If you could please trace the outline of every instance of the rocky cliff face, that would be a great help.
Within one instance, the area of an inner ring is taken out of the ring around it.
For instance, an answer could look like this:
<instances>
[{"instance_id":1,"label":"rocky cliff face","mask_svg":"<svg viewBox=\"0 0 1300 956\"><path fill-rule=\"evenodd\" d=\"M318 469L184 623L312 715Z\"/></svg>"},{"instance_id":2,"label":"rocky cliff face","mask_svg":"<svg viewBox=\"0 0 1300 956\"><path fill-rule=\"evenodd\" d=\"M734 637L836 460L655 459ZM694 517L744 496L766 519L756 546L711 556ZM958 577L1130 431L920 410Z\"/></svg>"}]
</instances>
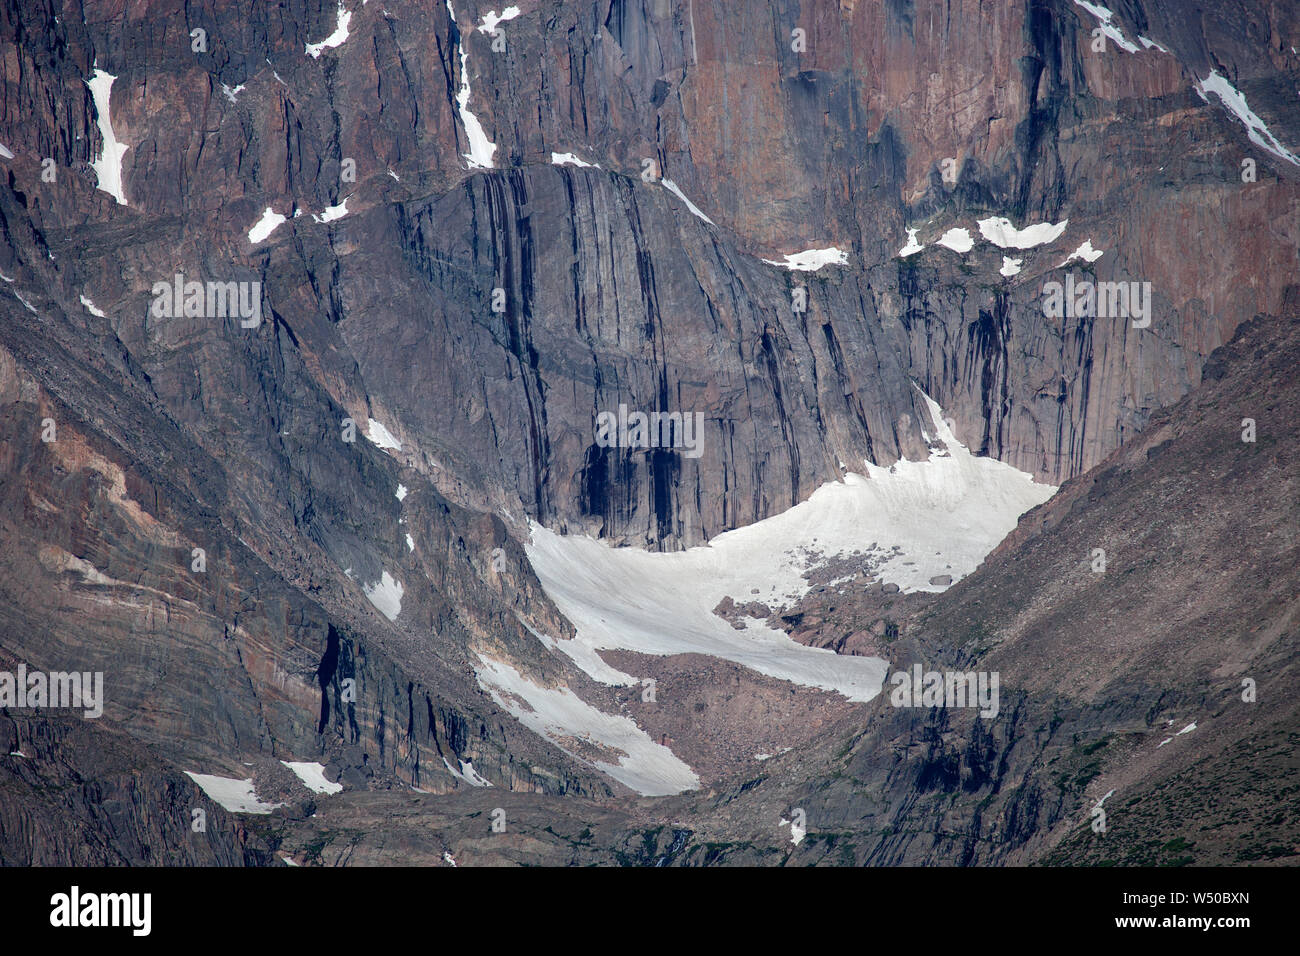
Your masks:
<instances>
[{"instance_id":1,"label":"rocky cliff face","mask_svg":"<svg viewBox=\"0 0 1300 956\"><path fill-rule=\"evenodd\" d=\"M178 769L255 776L263 793L275 790L278 760L320 759L355 787L464 791L477 773L498 788L610 801L622 786L530 733L483 693L473 672L482 655L512 660L542 686L603 694L529 631L561 639L574 630L547 598L523 551L529 525L674 551L787 510L865 459L880 466L930 455L934 425L920 390L937 401L963 444L1055 484L1086 474L1203 381L1208 356L1257 312L1294 319L1300 136L1300 14L1286 5L1247 3L1231 17L1170 0L1125 0L1104 16L1068 0L811 4L521 1L493 30L484 4L291 2L286 5L25 5L0 11L0 165L0 498L0 651L37 666L106 670L113 678L104 720ZM845 652L877 654L929 597L884 598L890 611L822 607L795 622L796 638ZM699 453L602 447L597 422L620 408L701 416ZM1044 288L1067 279L1150 283L1146 316L1045 315ZM1025 839L990 851L979 825L962 828L965 862L999 861L1064 817L1058 809L1012 814ZM763 698L798 744L822 731L804 697L788 707L740 667L717 676ZM681 736L695 710L652 715L630 707L657 739ZM205 283L243 283L256 310L214 309ZM158 285L205 282L194 308L159 309ZM691 757L719 779L737 770L737 755L697 747ZM1025 709L1001 741L972 741L990 759L1025 733ZM776 265L806 250L832 250L815 271ZM709 680L671 706L717 705ZM921 851L881 844L872 861L916 860ZM243 858L228 828L212 859Z\"/></svg>"},{"instance_id":2,"label":"rocky cliff face","mask_svg":"<svg viewBox=\"0 0 1300 956\"><path fill-rule=\"evenodd\" d=\"M244 762L324 758L365 786L375 778L436 791L465 785L449 768L468 762L516 789L608 793L607 784L547 753L521 728L503 723L470 682L464 654L473 643L500 646L523 627L506 610L512 600L527 603L527 589L503 583L489 592L475 565L490 579L489 546L499 542L522 562L499 522L470 518L457 530L453 510L430 489L412 495L405 526L422 541L417 553L401 543L407 569L389 566L412 585L401 630L392 626L347 574L333 586L316 579L329 560L305 529L324 501L319 491L298 501L280 525L272 509L241 525L231 473L143 400L94 376L92 358L59 350L53 337L27 353L0 353L0 390L9 437L5 447L5 650L32 669L105 674L104 720L186 770L243 772ZM385 520L390 554L397 551L396 483L354 465L335 465L336 492L364 509L357 525L347 509L328 510L346 531ZM64 371L48 393L23 367ZM359 451L342 441L321 446L342 455ZM486 618L474 625L464 611L477 602ZM351 534L374 549L373 528ZM426 563L427 584L415 587L415 568ZM440 565L450 576L440 589L431 584ZM357 562L360 582L381 579ZM390 505L366 489L384 484ZM390 467L364 446L372 468ZM251 538L269 547L266 561L256 553ZM426 520L415 503L430 495ZM53 441L42 441L43 423L51 423ZM31 344L18 329L10 328L15 342Z\"/></svg>"},{"instance_id":3,"label":"rocky cliff face","mask_svg":"<svg viewBox=\"0 0 1300 956\"><path fill-rule=\"evenodd\" d=\"M999 713L987 720L970 708L893 706L890 691L824 729L817 739L697 793L615 807L505 799L476 791L421 805L382 804L402 849L386 856L366 827L374 806L339 801L322 808L327 824L293 823L274 832L281 853L328 863L353 852L365 860L439 860L444 848L459 862L657 865L1246 865L1295 863L1300 820L1288 796L1296 784L1296 651L1295 607L1300 477L1287 429L1300 397L1291 369L1300 351L1300 325L1260 316L1210 358L1204 383L1183 401L1156 414L1148 429L1027 518L980 570L932 603L901 616L901 635L886 642L895 673L913 669L997 672L1001 676ZM490 807L503 807L509 830L494 836L486 820ZM437 840L421 854L410 846L424 825L432 826ZM1255 419L1256 441L1242 441L1241 418ZM801 811L805 831L794 841L789 823ZM836 595L837 607L853 612L855 597ZM1105 570L1097 570L1096 547L1106 550Z\"/></svg>"},{"instance_id":4,"label":"rocky cliff face","mask_svg":"<svg viewBox=\"0 0 1300 956\"><path fill-rule=\"evenodd\" d=\"M1158 413L1145 432L1031 514L979 570L928 607L902 620L902 635L890 650L894 670L981 671L1000 674L1000 711L986 720L974 709L894 706L889 691L873 702L871 716L847 721L821 745L777 758L761 773L668 811L697 825L672 862L698 863L711 852L733 862L884 864L1088 863L1162 865L1295 862L1299 820L1284 795L1296 783L1296 702L1282 689L1295 678L1295 608L1300 476L1286 426L1300 394L1290 369L1300 342L1300 325L1259 317L1207 363L1205 383L1182 402ZM807 836L795 846L775 823L798 806L807 814ZM1255 420L1256 441L1243 441L1242 418ZM1099 571L1094 548L1106 552Z\"/></svg>"},{"instance_id":5,"label":"rocky cliff face","mask_svg":"<svg viewBox=\"0 0 1300 956\"><path fill-rule=\"evenodd\" d=\"M431 4L347 11L346 40L307 56L339 23L334 5L291 5L282 15L105 10L85 21L16 10L7 115L13 196L43 242L68 242L56 277L14 268L73 314L91 297L178 420L197 423L203 410L190 384L202 356L264 347L273 327L291 329L296 355L337 406L385 422L412 463L458 500L662 547L694 542L787 508L838 474L835 463L923 453L910 377L942 404L964 442L1056 483L1097 463L1152 411L1196 384L1204 357L1255 311L1276 311L1297 259L1293 217L1297 164L1253 142L1216 94L1195 91L1212 72L1239 88L1274 135L1300 121L1288 81L1300 27L1288 11L1261 7L1242 23L1187 17L1176 3L1118 9L1096 49L1097 17L1071 2L933 8L912 3L729 10L692 3L616 3L584 10L526 4L491 37L481 11ZM1151 325L1044 320L1041 287L1084 240L1105 254L1083 272L1151 284ZM146 319L151 283L179 272L202 279L262 279L271 325L251 332L208 322ZM610 453L593 443L594 416L623 402L634 409L704 413L706 454L692 461ZM123 144L124 207L93 185L103 137L86 78L94 65L111 75L111 132ZM1024 225L1070 220L1060 240L1023 252L982 241L975 221L997 216ZM848 263L805 275L763 263L806 248L842 248ZM468 117L495 146L492 169L468 168ZM966 255L933 244L949 228L967 228L978 244ZM247 237L267 206L290 219L259 243ZM600 169L551 165L551 153L569 153ZM1003 252L1024 260L1018 276L1000 276ZM40 181L44 156L63 172L57 184ZM792 311L794 285L806 285L807 311ZM672 182L708 221L646 173ZM924 251L899 257L912 227ZM1255 182L1242 182L1242 159L1256 163ZM347 206L344 218L320 223L326 209Z\"/></svg>"},{"instance_id":6,"label":"rocky cliff face","mask_svg":"<svg viewBox=\"0 0 1300 956\"><path fill-rule=\"evenodd\" d=\"M27 719L15 716L0 720L0 744L4 749L0 776L0 863L11 866L144 866L167 865L212 866L265 865L271 858L255 844L250 846L244 823L218 805L195 799L193 782L150 754L149 749L125 734L102 730L77 716L69 719ZM195 809L205 814L201 829L195 829ZM7 670L16 662L5 660Z\"/></svg>"}]
</instances>

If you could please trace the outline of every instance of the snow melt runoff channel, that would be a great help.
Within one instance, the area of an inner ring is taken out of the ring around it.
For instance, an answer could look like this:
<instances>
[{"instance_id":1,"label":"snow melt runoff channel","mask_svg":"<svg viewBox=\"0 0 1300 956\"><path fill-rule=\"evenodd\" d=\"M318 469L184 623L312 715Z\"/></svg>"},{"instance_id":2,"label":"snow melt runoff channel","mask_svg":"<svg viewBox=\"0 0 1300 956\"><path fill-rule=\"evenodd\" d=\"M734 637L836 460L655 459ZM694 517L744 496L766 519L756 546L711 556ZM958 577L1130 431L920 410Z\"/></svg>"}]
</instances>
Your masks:
<instances>
[{"instance_id":1,"label":"snow melt runoff channel","mask_svg":"<svg viewBox=\"0 0 1300 956\"><path fill-rule=\"evenodd\" d=\"M800 600L813 586L806 575L831 560L856 555L872 560L876 577L905 591L943 591L930 580L945 574L955 581L971 573L1016 525L1021 514L1049 499L1057 489L995 459L975 456L953 436L938 404L924 396L934 426L928 461L901 460L886 468L864 461L866 475L847 473L842 482L829 482L802 503L778 515L717 536L706 545L673 554L615 547L586 536L561 536L535 523L525 551L548 597L576 628L575 638L561 641L534 632L550 649L567 654L590 678L608 685L635 685L637 679L603 662L597 651L619 649L660 656L697 652L736 663L768 676L840 694L852 701L867 702L880 693L890 664L881 658L842 655L800 644L762 621L749 617L740 631L712 612L725 596L741 604L759 600L773 609ZM566 708L550 708L545 721L514 704L510 712L556 743L568 732L619 748L625 755L617 765L596 765L642 794L673 793L699 785L687 767L633 726L599 726L606 717L574 698ZM509 705L523 675L499 662L480 657L479 683L508 692L501 698Z\"/></svg>"}]
</instances>

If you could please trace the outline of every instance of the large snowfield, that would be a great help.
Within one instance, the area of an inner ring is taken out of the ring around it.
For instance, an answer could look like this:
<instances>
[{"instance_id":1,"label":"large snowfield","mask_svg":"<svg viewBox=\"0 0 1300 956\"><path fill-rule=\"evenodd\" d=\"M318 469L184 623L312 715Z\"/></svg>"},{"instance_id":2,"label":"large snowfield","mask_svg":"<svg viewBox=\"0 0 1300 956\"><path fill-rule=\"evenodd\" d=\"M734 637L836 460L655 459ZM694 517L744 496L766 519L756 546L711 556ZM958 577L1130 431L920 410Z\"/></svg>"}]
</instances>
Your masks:
<instances>
[{"instance_id":1,"label":"large snowfield","mask_svg":"<svg viewBox=\"0 0 1300 956\"><path fill-rule=\"evenodd\" d=\"M869 701L879 693L889 665L880 658L842 655L802 645L762 621L750 618L742 631L712 612L726 596L741 604L758 600L774 610L799 600L814 586L806 575L832 559L860 557L874 576L905 591L943 591L948 584L931 584L931 579L949 575L954 582L975 570L986 555L1015 527L1021 514L1051 497L1057 489L995 459L976 457L954 437L937 403L925 396L932 422L930 459L879 466L863 461L863 474L848 473L842 481L827 483L804 502L779 515L715 537L706 545L673 554L615 547L587 536L562 536L534 523L526 553L548 596L577 629L572 641L537 635L548 647L566 653L580 669L602 684L628 684L635 679L603 663L598 650L623 649L653 655L699 653L738 663L765 675L841 694L852 701ZM606 718L574 697L552 698L558 692L532 686L519 691L526 679L503 671L495 663L478 677L487 686L512 689L537 709L539 697L547 704L552 739L559 725L582 737L585 723ZM624 775L642 782L649 768L624 769ZM681 781L676 773L658 780L659 789Z\"/></svg>"}]
</instances>

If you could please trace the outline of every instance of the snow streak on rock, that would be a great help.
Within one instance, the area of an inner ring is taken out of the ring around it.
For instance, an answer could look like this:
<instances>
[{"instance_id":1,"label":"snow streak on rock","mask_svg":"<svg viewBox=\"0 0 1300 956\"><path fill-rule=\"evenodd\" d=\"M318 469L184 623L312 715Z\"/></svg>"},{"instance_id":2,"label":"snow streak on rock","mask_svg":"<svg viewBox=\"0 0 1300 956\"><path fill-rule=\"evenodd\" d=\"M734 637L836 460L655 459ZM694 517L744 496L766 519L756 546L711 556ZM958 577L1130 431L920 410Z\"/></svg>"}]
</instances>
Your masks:
<instances>
[{"instance_id":1,"label":"snow streak on rock","mask_svg":"<svg viewBox=\"0 0 1300 956\"><path fill-rule=\"evenodd\" d=\"M118 142L115 136L110 116L111 88L116 77L96 67L91 80L87 81L95 106L97 125L103 141L103 151L100 158L90 163L97 176L98 188L111 194L119 204L127 205L122 176L122 163L124 155L129 147Z\"/></svg>"},{"instance_id":2,"label":"snow streak on rock","mask_svg":"<svg viewBox=\"0 0 1300 956\"><path fill-rule=\"evenodd\" d=\"M584 161L571 152L561 153L551 152L551 162L555 165L572 165L583 168L602 168L597 164L588 163Z\"/></svg>"},{"instance_id":3,"label":"snow streak on rock","mask_svg":"<svg viewBox=\"0 0 1300 956\"><path fill-rule=\"evenodd\" d=\"M699 788L699 777L666 747L656 743L629 718L606 714L587 704L566 688L546 688L532 682L509 664L478 654L479 665L475 670L480 686L501 706L532 731L546 738L570 755L598 769L640 794L648 796L668 795Z\"/></svg>"},{"instance_id":4,"label":"snow streak on rock","mask_svg":"<svg viewBox=\"0 0 1300 956\"><path fill-rule=\"evenodd\" d=\"M717 225L706 215L690 200L685 195L677 185L671 180L665 178L660 180L663 186L683 201L694 216L712 225Z\"/></svg>"},{"instance_id":5,"label":"snow streak on rock","mask_svg":"<svg viewBox=\"0 0 1300 956\"><path fill-rule=\"evenodd\" d=\"M1113 21L1114 15L1112 11L1101 5L1092 3L1085 0L1074 0L1075 4L1083 8L1097 18L1105 36L1113 41L1123 50L1130 53L1138 53L1138 47L1129 41L1118 26Z\"/></svg>"},{"instance_id":6,"label":"snow streak on rock","mask_svg":"<svg viewBox=\"0 0 1300 956\"><path fill-rule=\"evenodd\" d=\"M470 151L463 155L471 168L494 168L493 157L497 147L487 137L480 122L468 106L471 95L466 45L462 39L458 44L461 70L461 82L457 95L457 106L469 143ZM455 15L451 0L447 0L447 7L454 25Z\"/></svg>"},{"instance_id":7,"label":"snow streak on rock","mask_svg":"<svg viewBox=\"0 0 1300 956\"><path fill-rule=\"evenodd\" d=\"M1300 165L1300 158L1281 144L1264 123L1248 106L1244 95L1237 90L1223 77L1216 72L1211 72L1209 76L1195 84L1196 92L1208 102L1207 93L1214 93L1227 108L1246 126L1250 140L1278 157L1296 165Z\"/></svg>"},{"instance_id":8,"label":"snow streak on rock","mask_svg":"<svg viewBox=\"0 0 1300 956\"><path fill-rule=\"evenodd\" d=\"M340 47L347 39L349 34L348 29L352 14L346 10L342 2L339 2L337 14L337 26L333 33L321 42L314 44L306 44L306 54L318 59L323 49Z\"/></svg>"}]
</instances>

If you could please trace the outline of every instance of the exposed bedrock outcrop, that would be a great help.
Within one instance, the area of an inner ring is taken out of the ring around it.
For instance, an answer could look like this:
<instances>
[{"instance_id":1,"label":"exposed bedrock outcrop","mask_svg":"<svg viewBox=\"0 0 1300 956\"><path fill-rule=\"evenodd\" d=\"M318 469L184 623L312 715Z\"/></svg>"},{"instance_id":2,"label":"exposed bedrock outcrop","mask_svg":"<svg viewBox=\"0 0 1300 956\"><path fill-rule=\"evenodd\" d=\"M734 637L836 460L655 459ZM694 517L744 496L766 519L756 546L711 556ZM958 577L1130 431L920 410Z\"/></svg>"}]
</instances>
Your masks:
<instances>
[{"instance_id":1,"label":"exposed bedrock outcrop","mask_svg":"<svg viewBox=\"0 0 1300 956\"><path fill-rule=\"evenodd\" d=\"M408 456L455 501L565 527L658 547L677 547L785 509L860 460L924 455L912 378L941 403L964 443L1056 483L1097 463L1158 408L1197 384L1204 357L1255 311L1276 311L1296 262L1296 165L1256 144L1215 94L1194 91L1214 70L1236 86L1284 145L1300 120L1292 89L1300 31L1294 11L1258 6L1238 20L1155 2L1117 5L1106 49L1093 49L1097 17L1076 3L728 5L616 2L586 9L523 3L496 51L476 9L440 4L352 9L347 40L313 58L303 51L335 29L335 3L293 5L282 18L263 11L152 9L147 17L92 4L85 23L12 10L10 29L22 33L8 77L12 212L32 221L34 247L61 250L48 271L15 248L20 277L78 314L77 295L91 297L178 421L195 419L194 362L223 332L208 322L148 320L149 288L171 274L260 281L295 363L341 405L409 439ZM1150 282L1151 322L1044 317L1043 285L1086 239L1103 257L1071 264L1078 278ZM706 422L701 456L597 448L593 416L626 401L631 410L701 412ZM94 64L116 76L110 100L128 206L97 190L89 164L103 145L85 78ZM1017 225L1070 220L1060 239L1032 250L1001 249L982 239L975 221L998 215ZM468 136L457 97L468 81L468 108L496 147L493 170L466 170ZM760 260L828 246L844 250L848 263L793 274ZM947 228L967 228L977 244L965 255L934 244ZM247 235L266 207L289 219L259 243ZM669 178L716 226L695 216L646 171ZM570 152L602 169L550 166L551 152ZM39 179L46 153L63 172L56 187ZM916 228L924 251L901 258L906 228ZM1003 253L1024 261L1018 276L999 275ZM792 310L792 286L807 286L807 312ZM207 30L207 53L193 52L189 30ZM347 203L344 218L320 223L324 209ZM1242 159L1257 163L1255 182L1243 182Z\"/></svg>"},{"instance_id":2,"label":"exposed bedrock outcrop","mask_svg":"<svg viewBox=\"0 0 1300 956\"><path fill-rule=\"evenodd\" d=\"M105 726L163 761L137 804L119 761L8 770L27 809L34 787L113 777L112 796L143 810L105 827L128 842L171 838L144 818L173 809L176 768L239 774L243 759L322 759L359 786L465 790L464 760L497 787L610 800L626 793L524 728L479 691L479 655L510 660L547 689L576 683L572 667L528 630L559 639L571 629L544 594L521 547L530 520L648 548L677 549L787 509L847 469L928 454L926 393L939 402L963 444L1057 484L1087 473L1214 373L1206 358L1257 313L1296 318L1300 7L1258 1L1220 12L1178 0L1116 0L1109 19L1067 0L802 3L706 0L562 4L529 0L490 37L483 2L345 3L347 37L318 47L341 26L337 0L144 6L93 0L81 5L9 4L0 17L0 249L0 660L106 672ZM873 738L934 756L878 783L891 793L956 794L952 759L969 747L987 790L991 764L1026 751L1025 719L987 734L890 715ZM602 448L596 419L620 410L700 415L699 450ZM1149 316L1051 316L1043 287L1067 277L1149 287ZM1004 861L1012 850L960 849L988 836L968 806L939 850L889 833L853 859ZM255 285L256 318L201 304L159 313L156 285L188 281ZM1068 809L1045 783L998 811L1015 847L1031 847ZM1015 228L1069 221L1057 238L1024 249L994 244L977 223L1002 216ZM857 639L807 625L800 637L876 651L898 628L871 605ZM638 862L689 852L684 827L632 839ZM37 831L24 810L0 813L13 859L31 860ZM945 812L938 799L891 806L889 820L923 830ZM229 833L175 862L237 861L245 844ZM1103 716L1077 715L1080 734L1136 717L1138 704L1108 702ZM792 781L847 766L823 755L785 757ZM838 260L806 273L765 262L812 249ZM716 831L743 843L754 830L723 818ZM971 234L965 253L938 243L953 228ZM839 823L859 808L841 791Z\"/></svg>"}]
</instances>

